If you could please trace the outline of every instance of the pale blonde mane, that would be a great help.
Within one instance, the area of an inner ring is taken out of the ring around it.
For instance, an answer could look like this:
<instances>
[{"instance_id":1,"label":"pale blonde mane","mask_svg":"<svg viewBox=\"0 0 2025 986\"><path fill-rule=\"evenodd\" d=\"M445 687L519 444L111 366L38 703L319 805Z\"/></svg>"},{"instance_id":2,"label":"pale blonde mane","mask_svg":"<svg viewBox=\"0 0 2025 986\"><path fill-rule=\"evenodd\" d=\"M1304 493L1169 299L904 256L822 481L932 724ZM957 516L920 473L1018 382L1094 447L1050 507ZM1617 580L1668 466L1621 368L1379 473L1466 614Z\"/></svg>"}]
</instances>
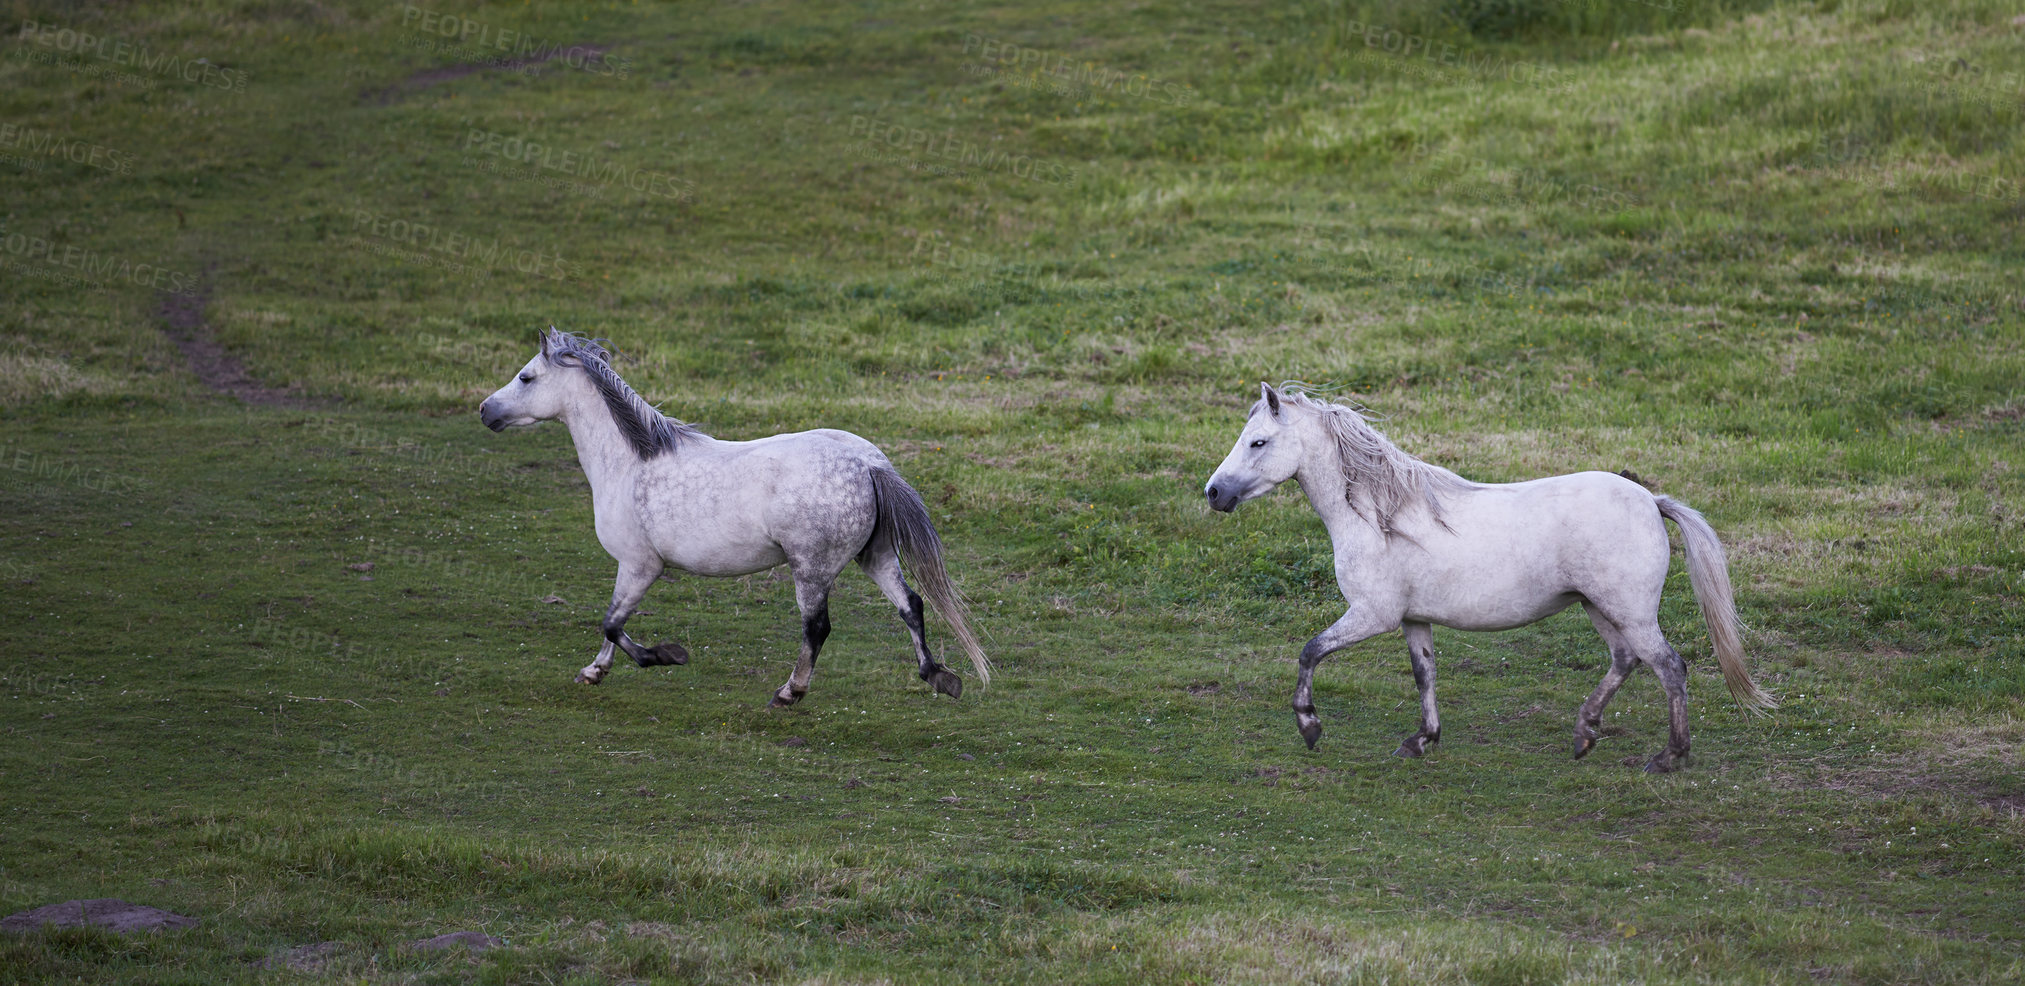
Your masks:
<instances>
[{"instance_id":1,"label":"pale blonde mane","mask_svg":"<svg viewBox=\"0 0 2025 986\"><path fill-rule=\"evenodd\" d=\"M1449 497L1480 487L1448 470L1406 454L1370 424L1365 415L1357 408L1311 396L1299 387L1292 384L1281 392L1285 403L1313 411L1335 443L1341 465L1347 502L1388 537L1398 533L1398 522L1416 506L1424 507L1435 524L1448 531L1444 508Z\"/></svg>"}]
</instances>

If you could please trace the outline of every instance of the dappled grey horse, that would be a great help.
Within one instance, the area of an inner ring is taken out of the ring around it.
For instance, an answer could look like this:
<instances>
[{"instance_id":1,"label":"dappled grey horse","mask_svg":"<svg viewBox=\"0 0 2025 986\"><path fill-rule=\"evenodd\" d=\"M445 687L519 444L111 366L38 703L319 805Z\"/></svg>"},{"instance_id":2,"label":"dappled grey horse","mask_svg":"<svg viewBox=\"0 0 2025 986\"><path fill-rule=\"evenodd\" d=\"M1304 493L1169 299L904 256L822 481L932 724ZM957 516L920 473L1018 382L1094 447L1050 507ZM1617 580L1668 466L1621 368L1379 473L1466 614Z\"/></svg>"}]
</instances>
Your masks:
<instances>
[{"instance_id":1,"label":"dappled grey horse","mask_svg":"<svg viewBox=\"0 0 2025 986\"><path fill-rule=\"evenodd\" d=\"M1297 480L1331 536L1338 584L1349 605L1344 615L1303 647L1293 705L1300 733L1312 749L1322 731L1311 697L1313 671L1326 655L1402 626L1421 700L1421 729L1401 742L1396 754L1417 757L1439 739L1431 624L1467 630L1500 630L1529 624L1579 602L1610 649L1610 669L1577 714L1573 755L1585 756L1598 739L1602 710L1640 662L1653 669L1669 697L1670 735L1667 747L1648 761L1647 770L1661 773L1683 765L1689 750L1685 663L1660 632L1657 611L1671 556L1664 520L1672 520L1682 531L1688 573L1727 686L1738 703L1754 713L1777 705L1747 674L1722 545L1699 512L1613 473L1585 472L1510 484L1477 484L1402 452L1350 407L1265 385L1235 445L1204 488L1211 508L1225 513L1291 479Z\"/></svg>"},{"instance_id":2,"label":"dappled grey horse","mask_svg":"<svg viewBox=\"0 0 2025 986\"><path fill-rule=\"evenodd\" d=\"M697 575L729 578L788 564L803 625L801 654L792 675L774 694L771 705L790 706L805 694L829 628L827 601L836 577L853 558L899 611L912 639L920 678L951 698L961 696L962 680L934 657L925 638L922 599L904 579L901 558L935 609L950 625L982 684L990 681L987 657L966 622L964 603L943 568L941 543L922 500L879 449L855 434L827 429L778 435L747 442L721 441L665 416L635 393L612 369L608 352L588 339L550 329L540 337L540 352L479 407L482 421L496 432L558 418L568 428L591 486L597 539L619 565L613 596L603 620L604 644L576 681L597 685L611 668L615 647L643 666L687 663L688 653L676 643L642 647L625 634L624 625L653 583L670 567Z\"/></svg>"}]
</instances>

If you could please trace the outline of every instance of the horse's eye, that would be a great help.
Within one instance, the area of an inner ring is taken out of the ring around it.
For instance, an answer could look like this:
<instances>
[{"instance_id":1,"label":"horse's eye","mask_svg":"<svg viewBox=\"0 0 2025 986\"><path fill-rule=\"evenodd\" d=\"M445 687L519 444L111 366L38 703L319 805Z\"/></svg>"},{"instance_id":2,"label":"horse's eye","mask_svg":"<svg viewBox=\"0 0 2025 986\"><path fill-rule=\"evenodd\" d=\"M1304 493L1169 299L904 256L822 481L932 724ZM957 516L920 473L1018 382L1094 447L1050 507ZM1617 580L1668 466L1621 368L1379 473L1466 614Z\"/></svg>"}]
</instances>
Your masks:
<instances>
[{"instance_id":1,"label":"horse's eye","mask_svg":"<svg viewBox=\"0 0 2025 986\"><path fill-rule=\"evenodd\" d=\"M1266 439L1258 439L1251 443L1250 448L1260 448L1266 445L1268 440Z\"/></svg>"},{"instance_id":2,"label":"horse's eye","mask_svg":"<svg viewBox=\"0 0 2025 986\"><path fill-rule=\"evenodd\" d=\"M534 375L530 373L524 373L519 376L520 383L531 383L534 379Z\"/></svg>"}]
</instances>

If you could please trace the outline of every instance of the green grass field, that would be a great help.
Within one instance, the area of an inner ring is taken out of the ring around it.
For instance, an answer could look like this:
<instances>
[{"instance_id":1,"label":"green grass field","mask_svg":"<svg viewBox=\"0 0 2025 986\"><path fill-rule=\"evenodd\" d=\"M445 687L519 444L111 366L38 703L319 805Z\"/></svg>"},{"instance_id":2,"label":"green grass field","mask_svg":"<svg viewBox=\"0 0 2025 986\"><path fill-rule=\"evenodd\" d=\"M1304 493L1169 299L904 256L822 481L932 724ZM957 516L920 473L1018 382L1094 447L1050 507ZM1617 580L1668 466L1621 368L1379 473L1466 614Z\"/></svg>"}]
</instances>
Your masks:
<instances>
[{"instance_id":1,"label":"green grass field","mask_svg":"<svg viewBox=\"0 0 2025 986\"><path fill-rule=\"evenodd\" d=\"M90 929L0 936L0 980L99 983L1984 983L2025 980L2025 548L2025 24L2011 2L1504 0L1370 4L373 4L6 4L0 43L0 914L73 898L118 897L202 918L200 928L128 938ZM1307 751L1288 709L1300 644L1342 611L1325 532L1295 490L1214 516L1200 494L1263 380L1303 380L1366 403L1401 447L1484 482L1623 468L1705 512L1727 543L1754 672L1784 706L1756 720L1729 702L1678 560L1660 619L1693 668L1691 768L1660 777L1636 769L1665 742L1664 696L1643 670L1620 693L1598 751L1572 762L1569 729L1608 656L1579 611L1497 635L1436 630L1446 741L1422 761L1389 756L1417 719L1405 645L1393 634L1332 657L1316 678L1326 737ZM630 632L687 644L695 660L576 686L613 579L565 431L486 432L474 412L553 325L614 341L630 382L669 413L726 439L836 426L878 442L929 501L998 673L952 702L916 680L904 630L866 578L845 574L813 691L791 711L764 707L792 664L800 631L785 573L657 586ZM464 928L507 940L479 956L416 951L405 943ZM322 941L321 963L260 965Z\"/></svg>"}]
</instances>

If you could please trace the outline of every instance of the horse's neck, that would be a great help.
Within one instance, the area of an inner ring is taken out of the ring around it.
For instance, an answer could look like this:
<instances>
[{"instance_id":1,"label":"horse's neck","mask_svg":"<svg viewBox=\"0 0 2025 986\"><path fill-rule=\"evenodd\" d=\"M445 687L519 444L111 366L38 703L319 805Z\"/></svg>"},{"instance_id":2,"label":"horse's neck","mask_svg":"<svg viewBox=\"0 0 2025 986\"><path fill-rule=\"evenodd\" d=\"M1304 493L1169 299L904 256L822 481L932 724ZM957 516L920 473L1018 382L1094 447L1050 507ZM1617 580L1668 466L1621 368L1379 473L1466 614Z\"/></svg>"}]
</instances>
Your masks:
<instances>
[{"instance_id":1,"label":"horse's neck","mask_svg":"<svg viewBox=\"0 0 2025 986\"><path fill-rule=\"evenodd\" d=\"M583 471L592 488L595 501L602 492L614 491L639 464L639 457L621 432L610 411L595 394L574 403L561 418L570 433Z\"/></svg>"},{"instance_id":2,"label":"horse's neck","mask_svg":"<svg viewBox=\"0 0 2025 986\"><path fill-rule=\"evenodd\" d=\"M1294 478L1323 522L1334 544L1340 547L1362 545L1372 550L1382 549L1386 540L1371 521L1372 511L1370 503L1354 504L1346 495L1346 484L1342 464L1333 437L1317 422L1316 435L1304 445L1309 450Z\"/></svg>"},{"instance_id":3,"label":"horse's neck","mask_svg":"<svg viewBox=\"0 0 2025 986\"><path fill-rule=\"evenodd\" d=\"M1384 540L1371 521L1369 505L1363 505L1361 510L1346 498L1344 479L1331 461L1327 470L1310 470L1305 468L1296 474L1295 479L1322 520L1334 543L1344 545L1368 541L1375 545L1382 545Z\"/></svg>"}]
</instances>

